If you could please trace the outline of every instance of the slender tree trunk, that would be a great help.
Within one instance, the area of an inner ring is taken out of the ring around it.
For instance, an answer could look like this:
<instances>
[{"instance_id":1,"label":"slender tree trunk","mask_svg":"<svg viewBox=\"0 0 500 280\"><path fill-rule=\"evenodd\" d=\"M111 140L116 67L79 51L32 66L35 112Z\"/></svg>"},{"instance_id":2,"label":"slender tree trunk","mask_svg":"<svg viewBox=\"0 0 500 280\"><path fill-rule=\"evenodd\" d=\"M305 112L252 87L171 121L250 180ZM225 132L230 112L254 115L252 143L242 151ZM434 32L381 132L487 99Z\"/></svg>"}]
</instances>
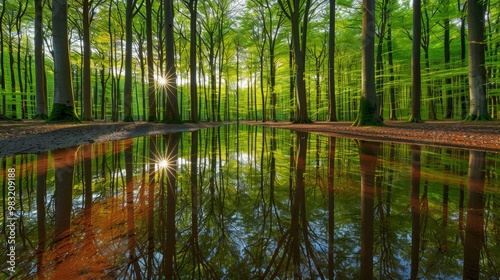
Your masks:
<instances>
[{"instance_id":1,"label":"slender tree trunk","mask_svg":"<svg viewBox=\"0 0 500 280\"><path fill-rule=\"evenodd\" d=\"M276 72L277 70L275 54L275 42L276 38L270 38L269 60L270 66L269 64L270 70L270 82L271 104L271 120L274 122L278 121L277 120L276 108L277 102L277 95L275 91L276 85Z\"/></svg>"},{"instance_id":2,"label":"slender tree trunk","mask_svg":"<svg viewBox=\"0 0 500 280\"><path fill-rule=\"evenodd\" d=\"M35 56L35 65L36 87L36 112L35 119L47 119L48 115L47 100L47 89L45 81L45 68L43 46L43 5L42 0L35 0L35 38L34 40L35 44L34 48Z\"/></svg>"},{"instance_id":3,"label":"slender tree trunk","mask_svg":"<svg viewBox=\"0 0 500 280\"><path fill-rule=\"evenodd\" d=\"M293 47L291 43L289 46L289 75L289 83L290 93L289 97L290 103L290 121L295 121L295 109L294 111L295 103L295 82L296 78L294 68L294 60Z\"/></svg>"},{"instance_id":4,"label":"slender tree trunk","mask_svg":"<svg viewBox=\"0 0 500 280\"><path fill-rule=\"evenodd\" d=\"M395 91L395 87L394 82L395 84L394 69L393 56L392 33L392 26L390 22L388 24L388 33L387 44L388 52L389 76L389 80L390 86L389 84L390 98L390 114L389 119L392 120L397 120L396 105Z\"/></svg>"},{"instance_id":5,"label":"slender tree trunk","mask_svg":"<svg viewBox=\"0 0 500 280\"><path fill-rule=\"evenodd\" d=\"M3 38L4 32L4 24L0 24L0 89L3 91L1 92L5 91L6 87L5 82L5 77L4 56L4 36ZM6 115L6 95L2 93L2 109L0 114L0 118L4 117L5 119ZM3 23L5 11L6 11L6 0L2 0L1 10L0 15L0 23Z\"/></svg>"},{"instance_id":6,"label":"slender tree trunk","mask_svg":"<svg viewBox=\"0 0 500 280\"><path fill-rule=\"evenodd\" d=\"M11 85L11 89L12 93L16 93L16 81L15 72L14 68L15 62L13 51L14 47L13 46L13 38L9 38L8 41L9 64L9 65ZM11 106L12 115L11 116L13 119L17 118L17 106L16 95L12 95ZM9 34L12 33L12 30L9 30Z\"/></svg>"},{"instance_id":7,"label":"slender tree trunk","mask_svg":"<svg viewBox=\"0 0 500 280\"><path fill-rule=\"evenodd\" d=\"M446 102L445 119L452 119L454 114L453 107L453 100L452 96L453 92L452 87L452 77L445 77L445 94ZM451 53L450 48L450 20L448 16L444 20L444 59L446 69L450 68ZM448 15L449 0L444 1L445 9L444 13Z\"/></svg>"},{"instance_id":8,"label":"slender tree trunk","mask_svg":"<svg viewBox=\"0 0 500 280\"><path fill-rule=\"evenodd\" d=\"M411 99L412 101L410 122L414 122L418 123L423 122L421 116L421 76L420 57L421 49L420 51L421 35L421 0L413 0L413 26L412 49L412 86Z\"/></svg>"},{"instance_id":9,"label":"slender tree trunk","mask_svg":"<svg viewBox=\"0 0 500 280\"><path fill-rule=\"evenodd\" d=\"M148 118L148 122L153 122L157 121L156 104L156 92L155 88L154 71L153 43L152 28L152 0L146 0L146 37L147 42L146 44L148 76L148 103L149 107Z\"/></svg>"},{"instance_id":10,"label":"slender tree trunk","mask_svg":"<svg viewBox=\"0 0 500 280\"><path fill-rule=\"evenodd\" d=\"M83 59L83 112L83 120L88 121L92 120L92 100L91 77L91 57L92 55L90 41L90 26L91 22L90 15L90 0L83 0Z\"/></svg>"},{"instance_id":11,"label":"slender tree trunk","mask_svg":"<svg viewBox=\"0 0 500 280\"><path fill-rule=\"evenodd\" d=\"M132 29L134 9L135 0L127 0L126 13L126 22L125 31L126 37L125 41L126 45L125 50L125 70L124 93L124 122L134 122L133 116L132 97L132 42L133 38Z\"/></svg>"},{"instance_id":12,"label":"slender tree trunk","mask_svg":"<svg viewBox=\"0 0 500 280\"><path fill-rule=\"evenodd\" d=\"M329 37L328 50L329 48L328 57L328 97L329 121L333 122L337 121L336 110L335 87L335 22L336 4L336 0L330 0L329 7L330 14L329 19Z\"/></svg>"},{"instance_id":13,"label":"slender tree trunk","mask_svg":"<svg viewBox=\"0 0 500 280\"><path fill-rule=\"evenodd\" d=\"M105 68L104 64L101 64L100 75L101 96L101 119L104 120L106 119L106 108L105 104L106 98L105 99L106 91L106 87L105 72Z\"/></svg>"},{"instance_id":14,"label":"slender tree trunk","mask_svg":"<svg viewBox=\"0 0 500 280\"><path fill-rule=\"evenodd\" d=\"M198 103L198 95L197 74L197 58L196 54L197 42L197 8L198 0L190 0L189 4L190 18L190 55L190 91L191 121L194 122L199 122Z\"/></svg>"}]
</instances>

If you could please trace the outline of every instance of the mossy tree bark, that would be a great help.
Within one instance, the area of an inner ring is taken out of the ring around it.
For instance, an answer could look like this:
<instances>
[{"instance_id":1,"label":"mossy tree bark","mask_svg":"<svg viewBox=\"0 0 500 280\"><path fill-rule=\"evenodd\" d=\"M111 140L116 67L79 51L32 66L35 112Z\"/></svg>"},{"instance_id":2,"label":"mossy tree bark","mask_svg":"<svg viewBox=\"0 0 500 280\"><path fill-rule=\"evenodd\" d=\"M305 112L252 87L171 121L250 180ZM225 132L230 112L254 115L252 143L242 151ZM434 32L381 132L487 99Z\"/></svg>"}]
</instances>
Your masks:
<instances>
[{"instance_id":1,"label":"mossy tree bark","mask_svg":"<svg viewBox=\"0 0 500 280\"><path fill-rule=\"evenodd\" d=\"M362 28L362 42L363 46L362 51L362 91L360 101L360 109L356 121L352 124L354 126L382 125L383 123L377 110L377 101L375 81L375 47L374 42L375 36L374 32L375 28L375 0L363 0L362 7L363 7Z\"/></svg>"},{"instance_id":2,"label":"mossy tree bark","mask_svg":"<svg viewBox=\"0 0 500 280\"><path fill-rule=\"evenodd\" d=\"M469 88L470 102L469 113L466 120L493 120L487 111L486 86L485 49L486 43L484 39L484 12L483 1L479 0L468 1L468 14L467 19L469 34L469 46L468 50L469 72Z\"/></svg>"},{"instance_id":3,"label":"mossy tree bark","mask_svg":"<svg viewBox=\"0 0 500 280\"><path fill-rule=\"evenodd\" d=\"M53 24L52 28L54 63L54 105L50 116L47 120L51 121L80 121L76 114L72 81L72 70L70 64L70 57L68 35L68 0L53 0L52 5L52 20Z\"/></svg>"}]
</instances>

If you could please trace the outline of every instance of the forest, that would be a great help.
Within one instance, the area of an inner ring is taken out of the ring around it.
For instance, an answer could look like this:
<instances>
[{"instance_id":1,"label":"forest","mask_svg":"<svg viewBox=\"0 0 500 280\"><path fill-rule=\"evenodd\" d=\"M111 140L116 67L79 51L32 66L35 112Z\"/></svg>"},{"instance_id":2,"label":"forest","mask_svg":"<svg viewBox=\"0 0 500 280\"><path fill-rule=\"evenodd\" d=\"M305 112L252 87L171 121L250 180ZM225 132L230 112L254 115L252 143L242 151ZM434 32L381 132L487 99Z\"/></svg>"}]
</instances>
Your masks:
<instances>
[{"instance_id":1,"label":"forest","mask_svg":"<svg viewBox=\"0 0 500 280\"><path fill-rule=\"evenodd\" d=\"M378 0L349 1L341 0L255 0L241 1L219 0L208 1L186 0L177 1L127 0L1 0L0 61L0 119L21 119L135 121L193 122L246 120L311 122L316 121L354 121L358 125L379 124L386 120L488 120L499 118L500 112L500 10L499 0L414 0L410 1Z\"/></svg>"}]
</instances>

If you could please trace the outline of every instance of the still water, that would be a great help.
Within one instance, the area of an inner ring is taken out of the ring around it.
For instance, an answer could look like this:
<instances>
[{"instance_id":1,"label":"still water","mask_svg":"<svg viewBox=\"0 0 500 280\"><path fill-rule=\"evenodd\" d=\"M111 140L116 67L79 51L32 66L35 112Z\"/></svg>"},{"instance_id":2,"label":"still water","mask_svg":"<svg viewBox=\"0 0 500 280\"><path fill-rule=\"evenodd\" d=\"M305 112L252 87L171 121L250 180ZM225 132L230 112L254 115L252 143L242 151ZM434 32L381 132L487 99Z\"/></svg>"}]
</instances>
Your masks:
<instances>
[{"instance_id":1,"label":"still water","mask_svg":"<svg viewBox=\"0 0 500 280\"><path fill-rule=\"evenodd\" d=\"M1 159L2 187L1 278L26 279L300 279L454 279L466 278L498 279L500 272L500 154L453 149L358 141L262 127L232 125L186 133L151 136L106 143L98 143L37 154L24 154Z\"/></svg>"}]
</instances>

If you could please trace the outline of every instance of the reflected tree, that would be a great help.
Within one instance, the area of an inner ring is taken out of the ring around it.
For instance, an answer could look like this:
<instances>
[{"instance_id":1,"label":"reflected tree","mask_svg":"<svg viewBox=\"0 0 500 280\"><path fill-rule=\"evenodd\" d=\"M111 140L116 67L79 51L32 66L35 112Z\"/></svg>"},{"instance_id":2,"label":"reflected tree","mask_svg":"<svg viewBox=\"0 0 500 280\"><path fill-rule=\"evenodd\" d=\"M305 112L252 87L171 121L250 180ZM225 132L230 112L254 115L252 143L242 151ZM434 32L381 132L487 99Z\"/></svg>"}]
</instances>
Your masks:
<instances>
[{"instance_id":1,"label":"reflected tree","mask_svg":"<svg viewBox=\"0 0 500 280\"><path fill-rule=\"evenodd\" d=\"M464 279L480 279L480 266L481 250L484 244L484 196L485 174L486 152L470 151L469 156L469 162L467 198L467 211L465 231L464 256L464 262L463 271Z\"/></svg>"},{"instance_id":2,"label":"reflected tree","mask_svg":"<svg viewBox=\"0 0 500 280\"><path fill-rule=\"evenodd\" d=\"M375 184L375 176L377 165L377 161L380 145L381 144L373 142L359 141L358 145L361 169L361 247L360 256L361 262L360 275L361 279L373 279L373 269L374 219L374 206Z\"/></svg>"},{"instance_id":3,"label":"reflected tree","mask_svg":"<svg viewBox=\"0 0 500 280\"><path fill-rule=\"evenodd\" d=\"M328 141L329 146L328 147L328 279L334 279L334 269L335 265L334 260L334 246L335 214L335 187L334 183L335 175L335 153L336 145L335 147L336 137L330 137Z\"/></svg>"},{"instance_id":4,"label":"reflected tree","mask_svg":"<svg viewBox=\"0 0 500 280\"><path fill-rule=\"evenodd\" d=\"M57 150L53 152L55 171L55 249L56 253L55 260L58 267L55 271L53 277L60 278L62 273L70 266L69 262L63 262L67 253L71 251L72 244L70 238L71 234L70 230L71 226L71 220L73 196L73 181L75 161L75 155L78 149L78 148L73 147L71 148Z\"/></svg>"},{"instance_id":5,"label":"reflected tree","mask_svg":"<svg viewBox=\"0 0 500 280\"><path fill-rule=\"evenodd\" d=\"M308 133L296 131L296 150L295 159L291 162L296 167L292 169L295 179L290 185L290 225L288 230L283 233L279 240L267 267L266 268L260 279L272 279L277 277L281 273L287 275L289 268L294 278L301 279L304 277L309 278L319 278L323 279L324 275L321 268L322 267L312 242L309 230L310 226L307 220L306 209L305 178L307 162L307 149Z\"/></svg>"},{"instance_id":6,"label":"reflected tree","mask_svg":"<svg viewBox=\"0 0 500 280\"><path fill-rule=\"evenodd\" d=\"M418 275L420 256L419 257L421 236L420 233L421 229L420 218L420 188L421 166L421 150L420 146L413 145L411 152L411 213L412 227L411 236L412 240L411 253L411 279L418 279Z\"/></svg>"},{"instance_id":7,"label":"reflected tree","mask_svg":"<svg viewBox=\"0 0 500 280\"><path fill-rule=\"evenodd\" d=\"M147 216L147 237L148 241L147 258L147 271L146 278L150 280L153 276L153 264L154 260L155 240L154 227L155 219L154 221L155 203L155 176L156 172L155 167L155 161L158 157L157 144L157 136L153 135L149 135L149 162L148 187L148 194L147 201L148 199Z\"/></svg>"},{"instance_id":8,"label":"reflected tree","mask_svg":"<svg viewBox=\"0 0 500 280\"><path fill-rule=\"evenodd\" d=\"M166 149L166 157L164 160L168 161L163 171L166 175L166 220L165 229L166 237L163 252L163 258L164 274L166 279L174 279L175 271L175 264L174 266L176 247L176 192L177 184L176 186L177 174L178 146L180 139L180 134L169 134L164 136Z\"/></svg>"},{"instance_id":9,"label":"reflected tree","mask_svg":"<svg viewBox=\"0 0 500 280\"><path fill-rule=\"evenodd\" d=\"M124 141L125 147L124 153L125 155L126 199L127 226L127 230L129 257L129 266L127 266L127 272L129 268L133 270L127 273L127 275L134 275L134 279L142 279L140 265L139 267L138 257L136 254L137 245L137 241L135 235L135 224L134 201L134 186L133 163L133 139L127 139Z\"/></svg>"},{"instance_id":10,"label":"reflected tree","mask_svg":"<svg viewBox=\"0 0 500 280\"><path fill-rule=\"evenodd\" d=\"M39 275L39 279L44 279L44 253L46 245L46 186L48 166L48 152L41 152L37 157L37 188L36 192L37 226L38 239L37 258L37 274Z\"/></svg>"}]
</instances>

